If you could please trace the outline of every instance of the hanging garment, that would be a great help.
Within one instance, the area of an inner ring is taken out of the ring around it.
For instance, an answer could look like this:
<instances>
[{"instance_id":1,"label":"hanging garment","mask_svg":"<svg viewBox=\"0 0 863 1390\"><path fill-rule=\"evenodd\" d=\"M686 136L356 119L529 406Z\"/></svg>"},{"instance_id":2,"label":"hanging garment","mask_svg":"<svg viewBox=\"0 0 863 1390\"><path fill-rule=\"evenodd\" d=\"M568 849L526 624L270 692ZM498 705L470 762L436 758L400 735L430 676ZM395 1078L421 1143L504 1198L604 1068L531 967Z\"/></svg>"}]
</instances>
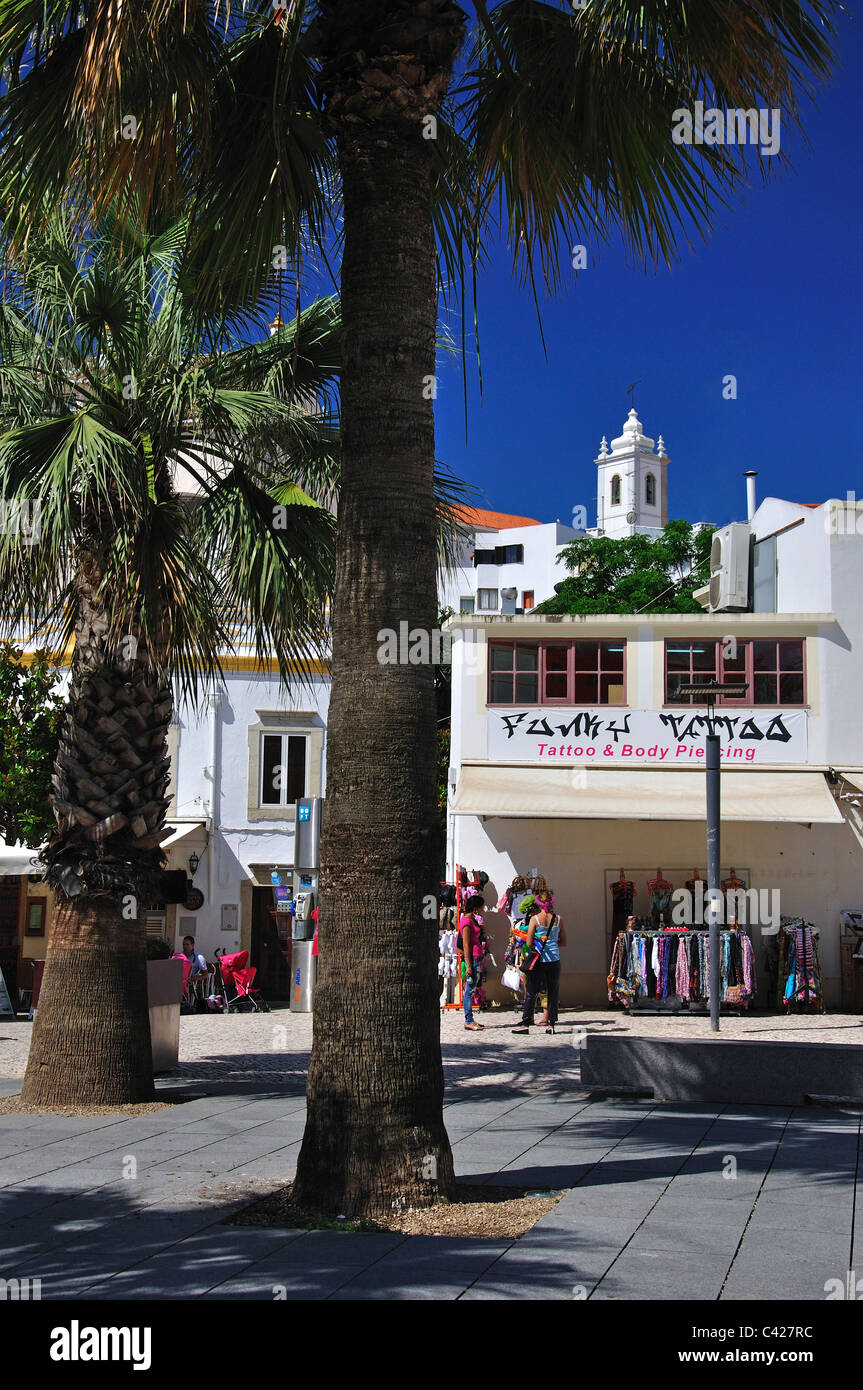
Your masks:
<instances>
[{"instance_id":1,"label":"hanging garment","mask_svg":"<svg viewBox=\"0 0 863 1390\"><path fill-rule=\"evenodd\" d=\"M729 877L720 881L720 888L722 892L724 901L725 921L728 922L730 916L737 916L737 901L730 896L739 892L744 892L748 889L746 882L732 871Z\"/></svg>"},{"instance_id":2,"label":"hanging garment","mask_svg":"<svg viewBox=\"0 0 863 1390\"><path fill-rule=\"evenodd\" d=\"M674 975L672 963L675 957L675 943L673 937L663 937L662 941L663 951L661 957L661 964L662 970L660 982L661 996L665 1000L673 991Z\"/></svg>"},{"instance_id":3,"label":"hanging garment","mask_svg":"<svg viewBox=\"0 0 863 1390\"><path fill-rule=\"evenodd\" d=\"M754 956L748 935L737 930L728 932L729 956L727 976L724 998L730 1006L747 1008L754 991Z\"/></svg>"},{"instance_id":4,"label":"hanging garment","mask_svg":"<svg viewBox=\"0 0 863 1390\"><path fill-rule=\"evenodd\" d=\"M711 962L711 950L709 936L702 936L703 948L702 991L702 997L709 1000L710 994Z\"/></svg>"},{"instance_id":5,"label":"hanging garment","mask_svg":"<svg viewBox=\"0 0 863 1390\"><path fill-rule=\"evenodd\" d=\"M742 958L743 982L750 998L754 996L757 990L757 981L754 950L749 935L743 935L740 942Z\"/></svg>"},{"instance_id":6,"label":"hanging garment","mask_svg":"<svg viewBox=\"0 0 863 1390\"><path fill-rule=\"evenodd\" d=\"M797 961L796 940L796 934L789 936L786 966L786 977L783 1000L787 1007L795 997L796 987Z\"/></svg>"},{"instance_id":7,"label":"hanging garment","mask_svg":"<svg viewBox=\"0 0 863 1390\"><path fill-rule=\"evenodd\" d=\"M660 942L658 937L654 937L652 941L651 956L651 969L658 982L660 975Z\"/></svg>"},{"instance_id":8,"label":"hanging garment","mask_svg":"<svg viewBox=\"0 0 863 1390\"><path fill-rule=\"evenodd\" d=\"M508 914L512 899L511 890L507 889L500 897L496 907L496 911Z\"/></svg>"},{"instance_id":9,"label":"hanging garment","mask_svg":"<svg viewBox=\"0 0 863 1390\"><path fill-rule=\"evenodd\" d=\"M690 986L689 943L687 939L681 938L678 942L678 949L676 967L675 991L681 999L686 1000L690 999Z\"/></svg>"},{"instance_id":10,"label":"hanging garment","mask_svg":"<svg viewBox=\"0 0 863 1390\"><path fill-rule=\"evenodd\" d=\"M647 885L650 914L654 924L659 924L661 918L666 919L669 915L672 895L674 888L670 881L659 875L658 877L649 881Z\"/></svg>"},{"instance_id":11,"label":"hanging garment","mask_svg":"<svg viewBox=\"0 0 863 1390\"><path fill-rule=\"evenodd\" d=\"M724 1002L729 981L729 974L731 945L728 934L722 933L720 939L720 1000Z\"/></svg>"},{"instance_id":12,"label":"hanging garment","mask_svg":"<svg viewBox=\"0 0 863 1390\"><path fill-rule=\"evenodd\" d=\"M616 1002L616 982L620 974L620 966L622 950L621 937L615 937L607 980L607 990L609 1002Z\"/></svg>"},{"instance_id":13,"label":"hanging garment","mask_svg":"<svg viewBox=\"0 0 863 1390\"><path fill-rule=\"evenodd\" d=\"M818 1004L820 992L815 970L814 945L812 930L807 927L801 927L795 930L795 945L797 960L797 967L795 985L795 996L797 1003L808 1010L815 1008Z\"/></svg>"},{"instance_id":14,"label":"hanging garment","mask_svg":"<svg viewBox=\"0 0 863 1390\"><path fill-rule=\"evenodd\" d=\"M612 927L614 931L624 930L627 917L632 914L633 902L636 892L634 882L624 879L612 883L610 887L613 903Z\"/></svg>"}]
</instances>

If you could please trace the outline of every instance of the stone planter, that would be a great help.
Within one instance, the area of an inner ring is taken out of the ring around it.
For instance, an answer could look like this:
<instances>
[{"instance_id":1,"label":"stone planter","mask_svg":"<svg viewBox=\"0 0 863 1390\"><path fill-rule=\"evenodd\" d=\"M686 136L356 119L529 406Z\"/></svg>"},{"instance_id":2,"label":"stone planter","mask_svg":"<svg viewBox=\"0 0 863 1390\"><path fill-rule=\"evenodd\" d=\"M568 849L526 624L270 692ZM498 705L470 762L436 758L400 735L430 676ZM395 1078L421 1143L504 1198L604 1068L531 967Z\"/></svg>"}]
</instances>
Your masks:
<instances>
[{"instance_id":1,"label":"stone planter","mask_svg":"<svg viewBox=\"0 0 863 1390\"><path fill-rule=\"evenodd\" d=\"M182 961L173 959L148 961L147 968L149 1014L154 1075L175 1069L178 1065L180 1010L183 988Z\"/></svg>"}]
</instances>

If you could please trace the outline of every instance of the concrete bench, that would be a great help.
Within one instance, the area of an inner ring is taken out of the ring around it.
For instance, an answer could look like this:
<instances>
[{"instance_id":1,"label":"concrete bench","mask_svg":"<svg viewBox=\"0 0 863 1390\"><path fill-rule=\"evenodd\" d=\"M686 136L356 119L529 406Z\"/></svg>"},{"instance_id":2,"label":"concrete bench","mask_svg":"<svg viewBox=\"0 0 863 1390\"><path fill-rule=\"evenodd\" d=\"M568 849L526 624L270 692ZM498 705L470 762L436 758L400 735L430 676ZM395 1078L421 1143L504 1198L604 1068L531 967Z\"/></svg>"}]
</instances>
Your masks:
<instances>
[{"instance_id":1,"label":"concrete bench","mask_svg":"<svg viewBox=\"0 0 863 1390\"><path fill-rule=\"evenodd\" d=\"M656 1099L680 1102L713 1102L800 1105L809 1097L847 1098L863 1102L863 1046L804 1043L755 1042L717 1039L667 1040L629 1036L606 1037L589 1034L581 1052L581 1083L591 1089L629 1089L653 1094Z\"/></svg>"}]
</instances>

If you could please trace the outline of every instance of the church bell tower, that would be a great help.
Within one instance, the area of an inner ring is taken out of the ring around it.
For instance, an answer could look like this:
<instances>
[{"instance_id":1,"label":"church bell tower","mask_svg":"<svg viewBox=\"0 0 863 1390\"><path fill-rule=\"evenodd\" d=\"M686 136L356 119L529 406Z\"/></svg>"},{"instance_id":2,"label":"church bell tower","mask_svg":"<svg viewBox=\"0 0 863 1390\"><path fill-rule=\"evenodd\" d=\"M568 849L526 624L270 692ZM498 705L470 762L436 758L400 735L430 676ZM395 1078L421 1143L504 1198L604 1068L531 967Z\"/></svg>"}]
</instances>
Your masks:
<instances>
[{"instance_id":1,"label":"church bell tower","mask_svg":"<svg viewBox=\"0 0 863 1390\"><path fill-rule=\"evenodd\" d=\"M667 468L670 461L661 435L656 446L653 439L644 435L636 410L632 407L619 437L612 440L610 448L604 436L597 459L597 533L615 539L639 534L659 535L668 519L667 486Z\"/></svg>"}]
</instances>

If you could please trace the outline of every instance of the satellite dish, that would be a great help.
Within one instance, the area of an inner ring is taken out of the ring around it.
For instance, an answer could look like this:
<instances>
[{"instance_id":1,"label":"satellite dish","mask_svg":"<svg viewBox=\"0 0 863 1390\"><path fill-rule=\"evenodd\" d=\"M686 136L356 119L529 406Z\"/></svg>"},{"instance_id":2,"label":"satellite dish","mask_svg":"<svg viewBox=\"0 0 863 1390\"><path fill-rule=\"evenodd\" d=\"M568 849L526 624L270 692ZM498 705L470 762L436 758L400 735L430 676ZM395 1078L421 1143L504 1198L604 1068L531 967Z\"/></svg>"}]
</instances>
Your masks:
<instances>
[{"instance_id":1,"label":"satellite dish","mask_svg":"<svg viewBox=\"0 0 863 1390\"><path fill-rule=\"evenodd\" d=\"M626 520L627 524L634 524L636 521L636 511L631 511L626 514Z\"/></svg>"}]
</instances>

